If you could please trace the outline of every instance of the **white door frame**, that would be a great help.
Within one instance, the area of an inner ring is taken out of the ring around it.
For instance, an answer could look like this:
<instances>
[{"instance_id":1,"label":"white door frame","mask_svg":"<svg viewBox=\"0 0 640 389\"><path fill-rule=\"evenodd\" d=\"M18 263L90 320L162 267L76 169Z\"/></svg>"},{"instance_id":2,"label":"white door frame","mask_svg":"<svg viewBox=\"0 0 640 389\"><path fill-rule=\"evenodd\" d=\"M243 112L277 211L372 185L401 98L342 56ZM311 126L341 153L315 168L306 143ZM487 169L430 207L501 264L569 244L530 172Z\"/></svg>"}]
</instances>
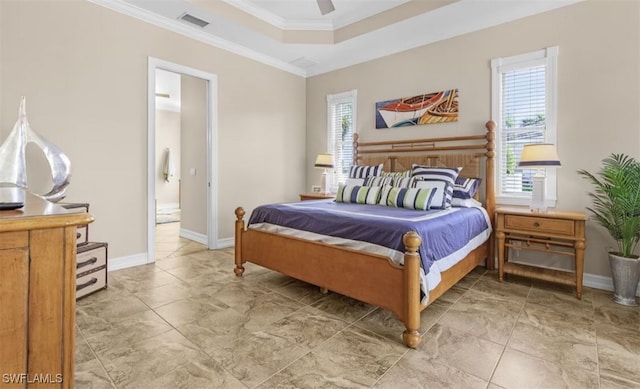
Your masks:
<instances>
[{"instance_id":1,"label":"white door frame","mask_svg":"<svg viewBox=\"0 0 640 389\"><path fill-rule=\"evenodd\" d=\"M217 75L152 57L148 57L148 209L148 228L147 263L155 262L155 239L156 217L155 209L156 159L155 147L156 143L156 127L155 118L156 100L155 79L156 69L160 69L204 79L207 83L207 127L206 131L207 143L207 208L206 212L207 222L207 245L209 249L218 248L217 238L218 234L217 205L218 189L217 180L218 175L217 112Z\"/></svg>"}]
</instances>

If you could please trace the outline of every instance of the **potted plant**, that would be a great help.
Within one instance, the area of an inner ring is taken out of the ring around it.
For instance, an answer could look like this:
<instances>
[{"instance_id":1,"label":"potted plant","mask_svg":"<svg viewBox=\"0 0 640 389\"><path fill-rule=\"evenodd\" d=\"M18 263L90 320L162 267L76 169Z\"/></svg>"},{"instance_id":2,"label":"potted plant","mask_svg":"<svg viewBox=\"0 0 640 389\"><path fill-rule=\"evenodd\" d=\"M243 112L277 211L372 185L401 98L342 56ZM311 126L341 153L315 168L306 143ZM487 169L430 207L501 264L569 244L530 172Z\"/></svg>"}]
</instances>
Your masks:
<instances>
[{"instance_id":1,"label":"potted plant","mask_svg":"<svg viewBox=\"0 0 640 389\"><path fill-rule=\"evenodd\" d=\"M614 301L623 305L638 306L635 296L640 276L640 259L634 252L640 239L640 163L633 158L623 154L613 154L603 160L603 164L596 176L584 170L577 171L581 176L589 181L594 187L594 191L588 194L593 203L593 207L586 208L591 212L598 223L607 229L609 233L617 243L617 250L609 252L609 259L614 287Z\"/></svg>"}]
</instances>

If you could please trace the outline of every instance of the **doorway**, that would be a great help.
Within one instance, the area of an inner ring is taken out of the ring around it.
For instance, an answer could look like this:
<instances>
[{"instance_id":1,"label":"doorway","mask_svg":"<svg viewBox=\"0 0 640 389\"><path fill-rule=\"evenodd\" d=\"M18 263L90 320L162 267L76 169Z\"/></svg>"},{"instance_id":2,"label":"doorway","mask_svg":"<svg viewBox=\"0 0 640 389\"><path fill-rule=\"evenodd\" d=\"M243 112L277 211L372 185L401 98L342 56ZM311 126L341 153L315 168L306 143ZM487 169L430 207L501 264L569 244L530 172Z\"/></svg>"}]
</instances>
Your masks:
<instances>
[{"instance_id":1,"label":"doorway","mask_svg":"<svg viewBox=\"0 0 640 389\"><path fill-rule=\"evenodd\" d=\"M149 57L148 66L148 238L147 263L154 262L156 257L156 224L158 216L158 199L161 195L160 208L179 208L181 221L180 236L204 244L210 249L217 248L217 168L217 121L215 116L217 103L217 76L206 72L151 57ZM166 133L158 133L159 129L167 124L158 122L172 115L159 115L156 99L166 107L172 93L179 96L180 124L180 140L176 142L176 136L167 138ZM160 97L156 98L158 73L180 78L180 93L174 89L160 92Z\"/></svg>"}]
</instances>

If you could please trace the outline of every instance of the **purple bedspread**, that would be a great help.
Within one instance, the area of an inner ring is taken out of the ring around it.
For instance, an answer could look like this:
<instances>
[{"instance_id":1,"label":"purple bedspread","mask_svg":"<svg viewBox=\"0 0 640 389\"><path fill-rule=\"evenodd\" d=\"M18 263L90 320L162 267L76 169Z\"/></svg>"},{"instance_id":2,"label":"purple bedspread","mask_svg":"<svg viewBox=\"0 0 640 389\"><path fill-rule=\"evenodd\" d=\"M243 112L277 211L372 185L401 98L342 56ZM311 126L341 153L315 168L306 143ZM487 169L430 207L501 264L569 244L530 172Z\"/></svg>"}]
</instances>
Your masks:
<instances>
[{"instance_id":1,"label":"purple bedspread","mask_svg":"<svg viewBox=\"0 0 640 389\"><path fill-rule=\"evenodd\" d=\"M369 205L338 203L332 200L323 200L294 203L263 205L254 210L249 220L249 225L256 223L268 223L340 238L373 243L401 252L406 251L401 239L406 232L414 231L421 236L422 242L419 251L424 271L427 275L433 262L446 257L465 246L470 240L489 228L485 214L479 208L453 208L446 210L435 210L423 211L389 207L378 205Z\"/></svg>"}]
</instances>

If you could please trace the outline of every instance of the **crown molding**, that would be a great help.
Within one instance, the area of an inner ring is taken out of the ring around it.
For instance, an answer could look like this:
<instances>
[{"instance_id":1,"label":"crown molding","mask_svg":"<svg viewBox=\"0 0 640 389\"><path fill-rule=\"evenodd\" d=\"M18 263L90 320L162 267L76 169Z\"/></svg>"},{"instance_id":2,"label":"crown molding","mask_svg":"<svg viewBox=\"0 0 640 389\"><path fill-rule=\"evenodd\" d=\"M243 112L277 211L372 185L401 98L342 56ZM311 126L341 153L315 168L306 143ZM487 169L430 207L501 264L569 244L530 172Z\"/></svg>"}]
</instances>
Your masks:
<instances>
[{"instance_id":1,"label":"crown molding","mask_svg":"<svg viewBox=\"0 0 640 389\"><path fill-rule=\"evenodd\" d=\"M331 21L320 21L298 20L287 20L277 15L262 8L254 6L252 2L245 0L222 0L226 3L282 30L302 30L325 31L333 31L335 28Z\"/></svg>"},{"instance_id":2,"label":"crown molding","mask_svg":"<svg viewBox=\"0 0 640 389\"><path fill-rule=\"evenodd\" d=\"M160 16L121 0L86 0L92 3L140 20L202 42L210 45L259 62L290 73L303 77L307 76L305 70L269 56L255 51L234 43L194 29L176 20L173 20Z\"/></svg>"}]
</instances>

